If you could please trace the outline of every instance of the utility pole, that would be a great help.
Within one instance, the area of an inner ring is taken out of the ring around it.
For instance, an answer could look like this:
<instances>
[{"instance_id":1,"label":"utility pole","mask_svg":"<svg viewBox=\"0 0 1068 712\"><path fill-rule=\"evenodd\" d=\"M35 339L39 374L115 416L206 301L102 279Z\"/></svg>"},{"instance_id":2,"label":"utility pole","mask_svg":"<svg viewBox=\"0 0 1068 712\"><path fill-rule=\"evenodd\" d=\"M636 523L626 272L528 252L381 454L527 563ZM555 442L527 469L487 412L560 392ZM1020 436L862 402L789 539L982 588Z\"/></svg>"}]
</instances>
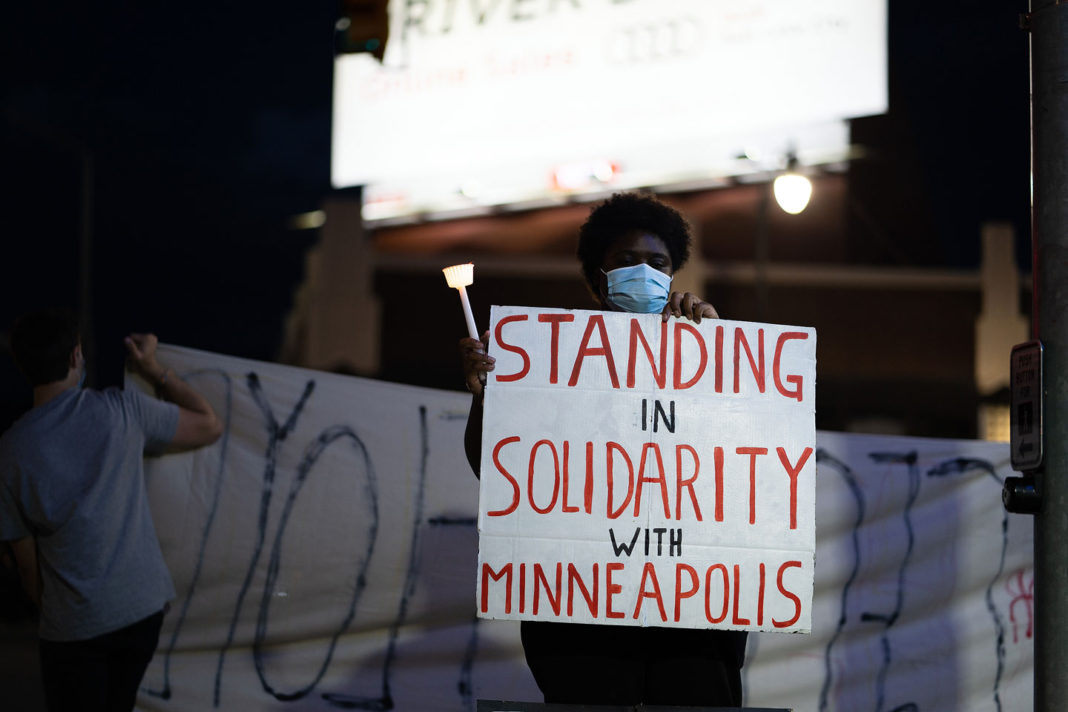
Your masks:
<instances>
[{"instance_id":1,"label":"utility pole","mask_svg":"<svg viewBox=\"0 0 1068 712\"><path fill-rule=\"evenodd\" d=\"M1033 334L1044 346L1044 460L1034 482L1042 503L1034 521L1035 613L1034 661L1035 712L1063 710L1068 698L1068 572L1068 5L1061 0L1031 0L1027 20L1031 41L1032 236L1034 288Z\"/></svg>"}]
</instances>

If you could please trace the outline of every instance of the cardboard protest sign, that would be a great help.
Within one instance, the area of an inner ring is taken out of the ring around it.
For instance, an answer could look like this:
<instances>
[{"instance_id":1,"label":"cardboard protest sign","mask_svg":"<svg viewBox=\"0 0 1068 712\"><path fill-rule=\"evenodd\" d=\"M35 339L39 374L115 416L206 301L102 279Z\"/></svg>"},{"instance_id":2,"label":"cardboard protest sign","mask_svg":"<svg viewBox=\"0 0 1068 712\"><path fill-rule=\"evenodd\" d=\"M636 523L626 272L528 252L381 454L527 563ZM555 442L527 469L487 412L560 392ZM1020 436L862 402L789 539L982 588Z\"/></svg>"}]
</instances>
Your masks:
<instances>
[{"instance_id":1,"label":"cardboard protest sign","mask_svg":"<svg viewBox=\"0 0 1068 712\"><path fill-rule=\"evenodd\" d=\"M796 632L810 631L815 537L815 331L810 328L718 320L662 320L661 315L493 307L489 352L498 359L485 389L479 517L478 615L487 618Z\"/></svg>"}]
</instances>

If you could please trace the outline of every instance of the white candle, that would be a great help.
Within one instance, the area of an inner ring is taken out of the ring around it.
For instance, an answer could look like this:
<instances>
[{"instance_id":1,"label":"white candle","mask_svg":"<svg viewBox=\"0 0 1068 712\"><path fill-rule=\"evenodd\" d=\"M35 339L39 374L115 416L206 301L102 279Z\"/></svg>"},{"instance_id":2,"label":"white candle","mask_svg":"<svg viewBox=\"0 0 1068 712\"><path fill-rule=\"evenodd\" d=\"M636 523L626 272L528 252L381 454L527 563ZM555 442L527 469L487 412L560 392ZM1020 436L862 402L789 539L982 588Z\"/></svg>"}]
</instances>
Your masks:
<instances>
[{"instance_id":1,"label":"white candle","mask_svg":"<svg viewBox=\"0 0 1068 712\"><path fill-rule=\"evenodd\" d=\"M459 293L469 334L473 339L480 339L474 320L468 296L466 292L466 287L473 283L473 263L467 263L448 267L443 269L449 288L456 288Z\"/></svg>"}]
</instances>

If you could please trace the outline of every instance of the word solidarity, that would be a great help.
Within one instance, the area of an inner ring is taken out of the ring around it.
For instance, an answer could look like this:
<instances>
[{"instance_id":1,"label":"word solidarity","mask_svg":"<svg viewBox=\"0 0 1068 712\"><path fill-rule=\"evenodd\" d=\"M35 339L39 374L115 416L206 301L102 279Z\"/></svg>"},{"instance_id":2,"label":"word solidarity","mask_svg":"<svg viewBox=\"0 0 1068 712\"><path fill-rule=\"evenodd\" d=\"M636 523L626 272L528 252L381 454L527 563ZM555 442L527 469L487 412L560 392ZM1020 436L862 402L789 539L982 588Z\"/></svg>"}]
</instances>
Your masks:
<instances>
[{"instance_id":1,"label":"word solidarity","mask_svg":"<svg viewBox=\"0 0 1068 712\"><path fill-rule=\"evenodd\" d=\"M559 446L550 439L540 439L527 447L525 476L515 476L502 462L502 456L514 447L526 452L521 436L510 436L492 446L492 458L496 471L509 483L511 500L503 508L486 511L489 517L509 516L523 505L539 515L554 512L593 515L594 501L604 502L603 516L613 521L626 514L637 518L648 514L646 507L654 508L667 519L682 520L685 510L688 518L700 522L706 520L698 490L702 476L702 458L697 447L687 444L677 444L671 447L667 466L661 446L656 443L644 443L638 453L629 453L625 445L612 441L595 445L591 440L576 448L566 439ZM785 485L788 491L788 510L782 513L789 521L790 529L797 529L797 493L798 477L814 451L808 446L798 456L792 456L782 447L775 448L772 457L766 447L734 447L729 462L724 447L701 445L701 450L712 454L703 461L712 463L712 487L700 487L701 492L710 494L705 506L716 523L725 520L724 497L728 482L747 485L748 525L757 525L757 491ZM572 452L577 449L581 454L579 467L572 466ZM584 472L579 482L571 484L572 471ZM536 501L536 491L552 494L540 503ZM652 490L643 507L643 492ZM539 460L549 465L538 467Z\"/></svg>"}]
</instances>

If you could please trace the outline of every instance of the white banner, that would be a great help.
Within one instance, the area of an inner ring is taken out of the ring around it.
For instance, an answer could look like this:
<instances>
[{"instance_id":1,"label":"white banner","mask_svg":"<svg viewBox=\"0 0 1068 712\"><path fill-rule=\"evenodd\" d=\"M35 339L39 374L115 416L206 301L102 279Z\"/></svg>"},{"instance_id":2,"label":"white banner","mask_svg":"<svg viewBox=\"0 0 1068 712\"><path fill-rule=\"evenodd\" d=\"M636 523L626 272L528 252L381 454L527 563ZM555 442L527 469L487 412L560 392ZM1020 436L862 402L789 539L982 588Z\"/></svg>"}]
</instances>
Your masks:
<instances>
[{"instance_id":1,"label":"white banner","mask_svg":"<svg viewBox=\"0 0 1068 712\"><path fill-rule=\"evenodd\" d=\"M497 618L615 624L808 632L810 623L814 546L816 333L810 328L720 320L662 320L661 315L498 307L492 309L490 353L498 359L486 390L480 494L479 616Z\"/></svg>"},{"instance_id":2,"label":"white banner","mask_svg":"<svg viewBox=\"0 0 1068 712\"><path fill-rule=\"evenodd\" d=\"M386 709L412 711L473 712L476 699L541 700L523 659L516 622L476 618L478 484L465 461L461 445L470 396L354 378L164 346L160 356L207 396L227 425L223 439L205 450L150 459L147 474L156 527L179 594L164 621L159 649L145 676L138 708L166 712ZM1009 473L1006 444L818 433L816 454L816 574L809 635L750 634L744 677L747 705L837 711L908 709L979 712L1032 708L1032 520L1003 512L999 483Z\"/></svg>"}]
</instances>

